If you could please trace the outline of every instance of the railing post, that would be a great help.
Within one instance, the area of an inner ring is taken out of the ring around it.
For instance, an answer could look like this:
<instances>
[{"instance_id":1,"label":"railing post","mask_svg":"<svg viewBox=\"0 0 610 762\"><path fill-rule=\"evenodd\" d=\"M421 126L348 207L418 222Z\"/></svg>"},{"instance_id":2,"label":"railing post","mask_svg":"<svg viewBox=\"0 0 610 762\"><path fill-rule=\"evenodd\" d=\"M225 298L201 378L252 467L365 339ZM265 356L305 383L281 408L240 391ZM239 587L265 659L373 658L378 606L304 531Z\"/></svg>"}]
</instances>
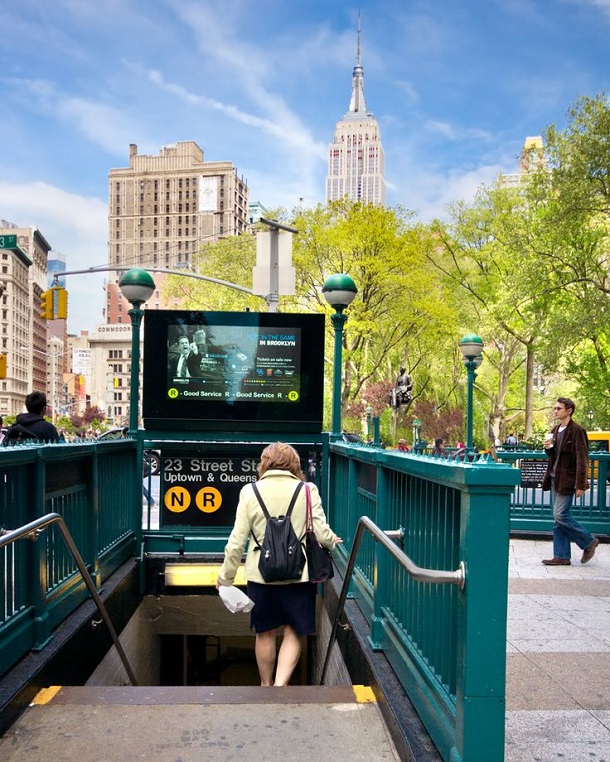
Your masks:
<instances>
[{"instance_id":1,"label":"railing post","mask_svg":"<svg viewBox=\"0 0 610 762\"><path fill-rule=\"evenodd\" d=\"M47 552L49 540L46 536L40 542L32 543L30 550L33 561L30 568L33 572L29 576L31 587L28 597L33 603L34 614L33 623L33 632L34 650L41 650L51 640L51 630L46 599L46 593L48 586L48 556ZM35 465L34 487L32 504L34 508L35 516L28 516L28 522L45 514L46 502L45 463L38 452Z\"/></svg>"},{"instance_id":2,"label":"railing post","mask_svg":"<svg viewBox=\"0 0 610 762\"><path fill-rule=\"evenodd\" d=\"M468 582L466 592L459 597L457 634L460 645L457 655L456 686L456 735L450 758L451 762L502 762L504 758L506 635L507 584L510 516L510 494L514 488L515 471L483 464L467 471L461 499L460 532L461 539L460 556L465 565Z\"/></svg>"},{"instance_id":3,"label":"railing post","mask_svg":"<svg viewBox=\"0 0 610 762\"><path fill-rule=\"evenodd\" d=\"M99 452L97 446L94 450L89 466L90 484L88 491L88 500L91 506L91 511L89 517L91 524L88 528L87 535L89 539L89 544L87 550L87 554L90 561L91 576L95 584L97 589L101 589L101 580L99 556L100 552L100 495L99 472Z\"/></svg>"},{"instance_id":4,"label":"railing post","mask_svg":"<svg viewBox=\"0 0 610 762\"><path fill-rule=\"evenodd\" d=\"M383 650L385 640L383 611L388 602L389 590L389 571L391 558L386 550L377 542L375 548L375 565L377 584L375 590L374 606L369 639L371 647L375 652ZM381 466L377 470L377 495L375 523L382 529L388 528L387 512L388 502L388 475L386 469Z\"/></svg>"},{"instance_id":5,"label":"railing post","mask_svg":"<svg viewBox=\"0 0 610 762\"><path fill-rule=\"evenodd\" d=\"M606 509L606 488L608 472L608 462L605 458L600 459L598 455L597 462L597 508L600 512L600 516L603 515Z\"/></svg>"}]
</instances>

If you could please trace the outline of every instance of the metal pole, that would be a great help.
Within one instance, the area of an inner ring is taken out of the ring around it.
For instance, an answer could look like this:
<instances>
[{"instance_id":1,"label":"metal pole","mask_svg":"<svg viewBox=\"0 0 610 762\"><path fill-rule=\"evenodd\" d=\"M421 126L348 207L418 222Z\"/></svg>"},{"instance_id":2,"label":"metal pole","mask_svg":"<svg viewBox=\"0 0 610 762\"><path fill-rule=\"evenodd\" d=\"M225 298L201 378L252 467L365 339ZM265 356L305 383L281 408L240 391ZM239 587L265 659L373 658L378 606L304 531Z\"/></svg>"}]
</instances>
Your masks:
<instances>
[{"instance_id":1,"label":"metal pole","mask_svg":"<svg viewBox=\"0 0 610 762\"><path fill-rule=\"evenodd\" d=\"M342 342L343 328L347 318L342 309L336 311L331 317L335 332L334 351L333 401L332 412L332 436L338 439L341 435L342 429L341 419L342 395Z\"/></svg>"},{"instance_id":2,"label":"metal pole","mask_svg":"<svg viewBox=\"0 0 610 762\"><path fill-rule=\"evenodd\" d=\"M467 450L471 451L473 447L473 390L477 364L474 359L469 359L464 362L467 370L468 378L467 409Z\"/></svg>"},{"instance_id":3,"label":"metal pole","mask_svg":"<svg viewBox=\"0 0 610 762\"><path fill-rule=\"evenodd\" d=\"M132 326L131 376L130 379L130 399L129 422L129 435L136 435L138 431L139 389L139 366L140 344L140 328L143 312L140 308L141 302L134 302L132 308L128 313L130 317Z\"/></svg>"},{"instance_id":4,"label":"metal pole","mask_svg":"<svg viewBox=\"0 0 610 762\"><path fill-rule=\"evenodd\" d=\"M57 347L53 346L51 354L52 368L52 385L51 393L52 403L52 422L54 426L56 423L56 367L57 355L56 348Z\"/></svg>"},{"instance_id":5,"label":"metal pole","mask_svg":"<svg viewBox=\"0 0 610 762\"><path fill-rule=\"evenodd\" d=\"M267 298L269 312L277 312L279 300L279 274L278 269L279 261L278 245L279 247L279 231L277 227L272 227L270 231L270 292Z\"/></svg>"}]
</instances>

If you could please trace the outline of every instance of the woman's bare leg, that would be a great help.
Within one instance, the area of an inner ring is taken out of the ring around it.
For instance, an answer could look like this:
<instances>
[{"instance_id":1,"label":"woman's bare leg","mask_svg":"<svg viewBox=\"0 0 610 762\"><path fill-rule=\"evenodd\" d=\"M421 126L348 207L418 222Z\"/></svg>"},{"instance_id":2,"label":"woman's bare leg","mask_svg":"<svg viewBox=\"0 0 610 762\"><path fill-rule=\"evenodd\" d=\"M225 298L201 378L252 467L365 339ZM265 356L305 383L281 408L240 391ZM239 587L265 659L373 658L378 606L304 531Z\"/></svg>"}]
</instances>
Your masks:
<instances>
[{"instance_id":1,"label":"woman's bare leg","mask_svg":"<svg viewBox=\"0 0 610 762\"><path fill-rule=\"evenodd\" d=\"M283 637L278 656L278 660L275 683L276 686L284 686L288 685L289 681L299 659L301 651L301 639L294 629L285 624Z\"/></svg>"},{"instance_id":2,"label":"woman's bare leg","mask_svg":"<svg viewBox=\"0 0 610 762\"><path fill-rule=\"evenodd\" d=\"M273 686L273 673L275 665L276 655L276 646L277 628L263 633L257 633L255 641L255 654L259 671L262 686Z\"/></svg>"}]
</instances>

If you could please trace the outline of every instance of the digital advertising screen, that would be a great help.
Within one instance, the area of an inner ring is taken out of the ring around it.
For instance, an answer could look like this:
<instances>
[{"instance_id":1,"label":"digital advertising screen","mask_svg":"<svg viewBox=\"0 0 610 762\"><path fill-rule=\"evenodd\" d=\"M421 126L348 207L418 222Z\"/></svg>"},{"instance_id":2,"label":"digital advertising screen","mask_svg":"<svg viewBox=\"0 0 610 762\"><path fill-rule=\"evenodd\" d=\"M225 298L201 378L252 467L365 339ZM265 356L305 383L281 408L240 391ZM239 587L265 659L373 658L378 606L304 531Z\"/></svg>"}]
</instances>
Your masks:
<instances>
[{"instance_id":1,"label":"digital advertising screen","mask_svg":"<svg viewBox=\"0 0 610 762\"><path fill-rule=\"evenodd\" d=\"M232 312L160 311L146 311L144 321L143 417L145 428L205 430L229 430L238 421L245 430L268 429L291 431L297 426L304 431L321 431L323 402L324 316L311 314Z\"/></svg>"}]
</instances>

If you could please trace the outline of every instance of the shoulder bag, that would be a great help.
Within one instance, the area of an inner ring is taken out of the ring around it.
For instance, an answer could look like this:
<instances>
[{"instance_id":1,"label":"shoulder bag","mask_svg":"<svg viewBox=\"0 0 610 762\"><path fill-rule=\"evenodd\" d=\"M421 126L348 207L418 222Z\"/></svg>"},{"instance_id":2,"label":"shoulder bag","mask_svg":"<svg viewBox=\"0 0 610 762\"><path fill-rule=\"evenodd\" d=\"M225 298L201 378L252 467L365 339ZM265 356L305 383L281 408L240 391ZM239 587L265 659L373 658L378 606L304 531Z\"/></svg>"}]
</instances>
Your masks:
<instances>
[{"instance_id":1,"label":"shoulder bag","mask_svg":"<svg viewBox=\"0 0 610 762\"><path fill-rule=\"evenodd\" d=\"M330 579L334 576L334 570L330 551L323 547L319 542L314 531L312 510L310 488L308 483L305 483L306 499L306 521L305 544L305 551L308 567L309 582L318 583Z\"/></svg>"}]
</instances>

